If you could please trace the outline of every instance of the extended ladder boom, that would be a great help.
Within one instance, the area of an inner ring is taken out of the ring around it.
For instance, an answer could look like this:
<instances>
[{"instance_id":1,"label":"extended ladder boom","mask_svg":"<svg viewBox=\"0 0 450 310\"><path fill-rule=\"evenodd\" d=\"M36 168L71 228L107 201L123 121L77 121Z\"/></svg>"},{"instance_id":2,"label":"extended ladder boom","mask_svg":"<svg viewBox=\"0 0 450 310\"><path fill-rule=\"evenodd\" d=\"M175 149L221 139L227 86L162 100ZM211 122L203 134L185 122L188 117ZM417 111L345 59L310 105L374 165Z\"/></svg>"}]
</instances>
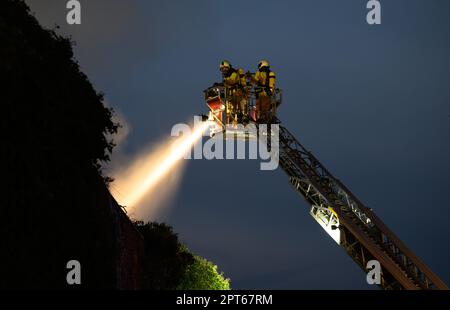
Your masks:
<instances>
[{"instance_id":1,"label":"extended ladder boom","mask_svg":"<svg viewBox=\"0 0 450 310\"><path fill-rule=\"evenodd\" d=\"M371 209L366 207L307 150L296 139L287 129L279 124L279 138L280 166L288 175L293 186L311 206L310 213L360 267L366 271L366 263L371 260L377 260L380 264L382 269L380 286L384 289L448 289L445 283L436 275L396 237L374 213Z\"/></svg>"}]
</instances>

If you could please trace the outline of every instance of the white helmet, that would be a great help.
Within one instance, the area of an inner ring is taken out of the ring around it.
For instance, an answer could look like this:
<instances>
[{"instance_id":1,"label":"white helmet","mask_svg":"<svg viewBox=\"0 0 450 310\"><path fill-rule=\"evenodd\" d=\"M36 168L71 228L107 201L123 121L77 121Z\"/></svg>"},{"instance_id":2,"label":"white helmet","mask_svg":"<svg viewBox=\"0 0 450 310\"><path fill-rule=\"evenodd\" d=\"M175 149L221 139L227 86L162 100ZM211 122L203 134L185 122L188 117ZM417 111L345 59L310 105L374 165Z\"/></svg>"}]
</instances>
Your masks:
<instances>
[{"instance_id":1,"label":"white helmet","mask_svg":"<svg viewBox=\"0 0 450 310\"><path fill-rule=\"evenodd\" d=\"M264 59L263 59L259 61L258 65L258 69L261 69L265 67L269 67L270 66L268 61Z\"/></svg>"}]
</instances>

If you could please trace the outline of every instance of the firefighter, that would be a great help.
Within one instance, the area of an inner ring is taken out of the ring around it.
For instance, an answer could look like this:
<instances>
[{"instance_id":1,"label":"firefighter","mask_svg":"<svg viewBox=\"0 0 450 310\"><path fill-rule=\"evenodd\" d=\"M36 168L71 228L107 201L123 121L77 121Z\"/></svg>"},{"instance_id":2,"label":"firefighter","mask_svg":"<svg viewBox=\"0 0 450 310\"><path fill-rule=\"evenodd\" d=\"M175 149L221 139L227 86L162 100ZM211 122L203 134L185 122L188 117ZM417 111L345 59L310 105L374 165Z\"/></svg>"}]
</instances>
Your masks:
<instances>
[{"instance_id":1,"label":"firefighter","mask_svg":"<svg viewBox=\"0 0 450 310\"><path fill-rule=\"evenodd\" d=\"M242 121L247 114L247 108L248 104L246 88L246 80L244 72L242 69L236 69L227 61L225 60L220 63L220 70L222 73L223 79L223 83L226 88L227 96L227 107L228 123L232 123L237 124L238 121Z\"/></svg>"},{"instance_id":2,"label":"firefighter","mask_svg":"<svg viewBox=\"0 0 450 310\"><path fill-rule=\"evenodd\" d=\"M251 79L255 86L256 106L256 120L267 120L271 118L275 113L275 107L272 106L273 102L272 97L275 91L275 85L276 77L274 72L270 70L270 66L268 60L260 60L258 64L258 70L255 74Z\"/></svg>"},{"instance_id":3,"label":"firefighter","mask_svg":"<svg viewBox=\"0 0 450 310\"><path fill-rule=\"evenodd\" d=\"M247 87L247 80L243 69L239 67L238 71L240 79L239 91L240 91L242 95L239 102L240 106L241 120L242 122L247 123L248 121L248 103L249 91Z\"/></svg>"}]
</instances>

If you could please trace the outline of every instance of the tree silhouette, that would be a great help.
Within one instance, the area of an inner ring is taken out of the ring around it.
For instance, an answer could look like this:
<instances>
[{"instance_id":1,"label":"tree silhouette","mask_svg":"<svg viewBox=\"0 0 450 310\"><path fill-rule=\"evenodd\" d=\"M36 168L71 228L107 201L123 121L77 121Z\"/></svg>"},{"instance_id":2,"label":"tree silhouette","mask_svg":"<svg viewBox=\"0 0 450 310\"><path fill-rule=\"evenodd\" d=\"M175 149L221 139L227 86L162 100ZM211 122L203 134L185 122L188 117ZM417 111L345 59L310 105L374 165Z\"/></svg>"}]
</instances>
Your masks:
<instances>
[{"instance_id":1,"label":"tree silhouette","mask_svg":"<svg viewBox=\"0 0 450 310\"><path fill-rule=\"evenodd\" d=\"M111 110L104 106L102 94L97 93L74 59L70 40L40 26L23 1L15 0L1 0L0 5L0 74L2 87L0 91L2 147L1 171L4 183L0 197L0 287L65 287L66 264L71 258L80 260L83 271L82 287L112 287L115 280L111 271L114 264L114 244L111 219L101 202L105 199L105 181L101 173L100 163L107 161L114 144L106 138L117 131L117 125L111 119Z\"/></svg>"},{"instance_id":2,"label":"tree silhouette","mask_svg":"<svg viewBox=\"0 0 450 310\"><path fill-rule=\"evenodd\" d=\"M137 222L136 226L141 233L144 239L144 250L141 283L141 287L147 289L170 289L193 290L229 290L230 286L229 279L225 279L222 273L219 273L216 266L208 260L193 254L188 250L186 246L179 242L177 234L174 233L172 228L166 224L153 222L145 224Z\"/></svg>"},{"instance_id":3,"label":"tree silhouette","mask_svg":"<svg viewBox=\"0 0 450 310\"><path fill-rule=\"evenodd\" d=\"M173 231L171 227L163 223L157 223L153 222L136 226L144 238L144 252L141 282L141 287L145 289L175 289L180 281L185 272L187 267L194 262L193 255L185 251L183 247L179 242L177 236Z\"/></svg>"},{"instance_id":4,"label":"tree silhouette","mask_svg":"<svg viewBox=\"0 0 450 310\"><path fill-rule=\"evenodd\" d=\"M110 210L119 206L113 201L107 188L109 178L101 174L101 163L108 161L114 145L107 137L117 131L118 125L111 120L112 111L103 105L103 95L96 92L74 58L70 39L58 35L52 30L43 29L32 15L24 2L20 0L0 0L0 104L1 159L0 164L2 181L0 200L0 288L120 288L119 265L125 251L136 251L128 254L128 258L140 255L140 246L129 250L125 240L143 240L131 223L127 222L133 229L128 231L134 238L127 239L123 213ZM217 283L225 285L211 264L193 256L178 240L171 227L164 224L150 223L136 226L144 238L144 258L135 260L143 263L140 267L133 259L129 260L133 270L142 270L141 287L153 289L174 289L182 282L184 288L217 288ZM81 262L81 286L69 286L66 281L66 263L74 259Z\"/></svg>"}]
</instances>

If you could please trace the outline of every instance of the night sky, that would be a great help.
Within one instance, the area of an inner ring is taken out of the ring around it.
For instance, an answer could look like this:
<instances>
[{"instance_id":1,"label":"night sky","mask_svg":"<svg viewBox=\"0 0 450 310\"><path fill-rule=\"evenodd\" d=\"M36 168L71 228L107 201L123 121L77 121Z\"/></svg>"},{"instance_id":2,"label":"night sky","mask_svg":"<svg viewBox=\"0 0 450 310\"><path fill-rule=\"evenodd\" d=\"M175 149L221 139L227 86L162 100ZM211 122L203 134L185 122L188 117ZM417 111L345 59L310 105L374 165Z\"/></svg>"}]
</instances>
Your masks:
<instances>
[{"instance_id":1,"label":"night sky","mask_svg":"<svg viewBox=\"0 0 450 310\"><path fill-rule=\"evenodd\" d=\"M108 103L122 113L132 128L124 149L132 154L168 135L174 124L191 121L194 114L206 113L202 90L220 78L218 66L222 58L253 72L260 57L269 59L276 74L278 86L284 90L283 104L279 110L279 119L338 178L361 200L368 206L436 273L449 285L450 281L449 213L450 160L450 2L446 0L412 0L382 1L382 24L375 27L366 24L366 0L250 1L144 1L94 0L82 1L82 24L70 26L66 23L66 0L26 0L40 22L47 27L61 26L57 33L71 36L76 43L74 56L97 90L104 93ZM283 170L260 171L258 160L193 160L188 162L182 184L169 210L157 219L169 223L192 251L213 261L232 281L232 287L238 289L373 289L366 282L364 273L309 215L309 206L291 187Z\"/></svg>"}]
</instances>

